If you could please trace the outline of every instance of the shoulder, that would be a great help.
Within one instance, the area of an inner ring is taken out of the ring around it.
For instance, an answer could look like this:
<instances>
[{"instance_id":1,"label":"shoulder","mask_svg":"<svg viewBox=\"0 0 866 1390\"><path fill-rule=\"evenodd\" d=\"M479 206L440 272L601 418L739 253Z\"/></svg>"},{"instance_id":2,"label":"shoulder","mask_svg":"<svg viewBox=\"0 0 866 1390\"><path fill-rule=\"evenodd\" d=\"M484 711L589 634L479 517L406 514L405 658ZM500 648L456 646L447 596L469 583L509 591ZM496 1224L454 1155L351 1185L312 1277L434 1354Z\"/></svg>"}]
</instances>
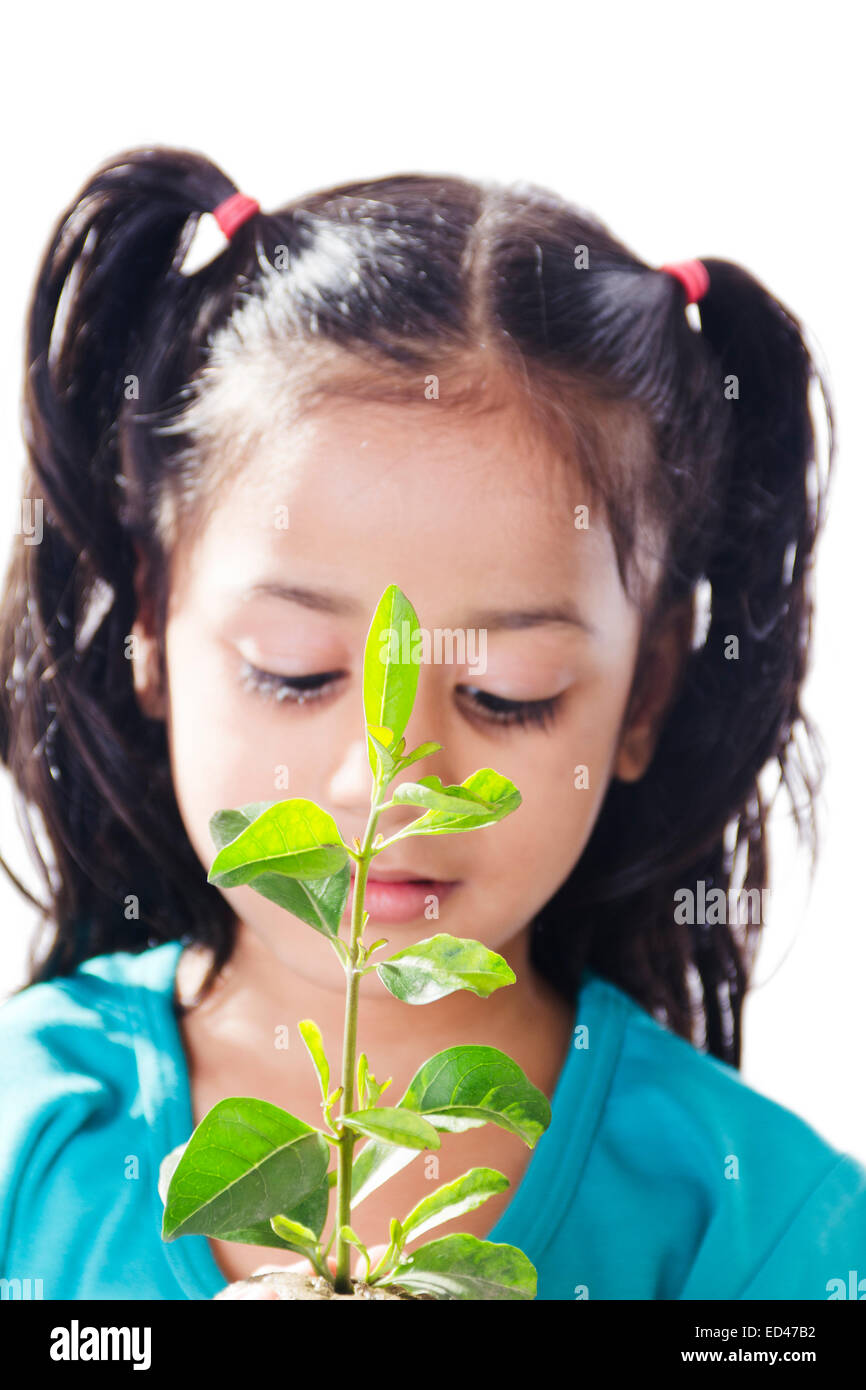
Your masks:
<instances>
[{"instance_id":1,"label":"shoulder","mask_svg":"<svg viewBox=\"0 0 866 1390\"><path fill-rule=\"evenodd\" d=\"M35 1184L58 1151L87 1128L92 1134L118 1116L127 1115L138 1088L141 1053L148 1045L147 1001L165 1000L172 983L178 943L171 942L139 954L117 952L86 960L72 974L34 984L0 1002L0 1050L5 1060L0 1072L0 1216L3 1197L21 1193L22 1186Z\"/></svg>"},{"instance_id":2,"label":"shoulder","mask_svg":"<svg viewBox=\"0 0 866 1390\"><path fill-rule=\"evenodd\" d=\"M19 1065L2 1070L0 1085L23 1089L39 1075L67 1077L76 1070L88 1071L95 1060L99 1071L109 1067L119 1054L133 1045L142 1010L150 1001L170 997L181 943L169 942L141 953L116 952L94 957L80 964L72 974L33 984L0 1002L0 1042L7 1057L15 1057Z\"/></svg>"},{"instance_id":3,"label":"shoulder","mask_svg":"<svg viewBox=\"0 0 866 1390\"><path fill-rule=\"evenodd\" d=\"M615 985L595 975L591 981L595 994L621 1017L621 1041L611 1101L616 1105L667 1121L663 1132L681 1153L687 1139L695 1145L708 1144L713 1155L736 1141L742 1157L760 1158L767 1167L784 1158L789 1178L796 1172L805 1180L843 1155L802 1117L749 1085L738 1069L699 1049L676 1034Z\"/></svg>"},{"instance_id":4,"label":"shoulder","mask_svg":"<svg viewBox=\"0 0 866 1390\"><path fill-rule=\"evenodd\" d=\"M703 1052L673 1032L612 983L592 974L589 983L606 1019L618 1018L619 1048L598 1136L605 1159L634 1174L638 1188L655 1193L660 1209L667 1203L692 1228L695 1247L688 1276L680 1297L828 1297L824 1289L858 1250L861 1275L866 1276L866 1166L837 1148L801 1116L750 1086L737 1069ZM720 1277L712 1270L728 1265L727 1293L716 1295L699 1291ZM773 1287L794 1290L782 1293L765 1292ZM744 1292L732 1292L739 1280Z\"/></svg>"}]
</instances>

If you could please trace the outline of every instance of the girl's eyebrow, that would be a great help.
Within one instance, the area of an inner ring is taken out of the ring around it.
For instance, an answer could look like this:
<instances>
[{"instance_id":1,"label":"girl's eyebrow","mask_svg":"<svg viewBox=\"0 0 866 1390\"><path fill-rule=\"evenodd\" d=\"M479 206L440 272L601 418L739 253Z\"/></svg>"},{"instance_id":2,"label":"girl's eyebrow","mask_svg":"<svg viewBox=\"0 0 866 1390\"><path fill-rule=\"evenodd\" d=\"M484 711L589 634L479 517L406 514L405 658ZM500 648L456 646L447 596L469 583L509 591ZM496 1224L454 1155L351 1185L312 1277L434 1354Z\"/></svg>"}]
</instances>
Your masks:
<instances>
[{"instance_id":1,"label":"girl's eyebrow","mask_svg":"<svg viewBox=\"0 0 866 1390\"><path fill-rule=\"evenodd\" d=\"M595 637L598 629L586 619L574 605L565 602L541 607L513 610L484 610L470 614L456 627L495 630L518 630L549 625L573 625ZM265 580L248 588L243 595L244 600L261 595L276 597L316 611L325 612L335 616L360 616L368 612L364 603L352 596L269 580Z\"/></svg>"}]
</instances>

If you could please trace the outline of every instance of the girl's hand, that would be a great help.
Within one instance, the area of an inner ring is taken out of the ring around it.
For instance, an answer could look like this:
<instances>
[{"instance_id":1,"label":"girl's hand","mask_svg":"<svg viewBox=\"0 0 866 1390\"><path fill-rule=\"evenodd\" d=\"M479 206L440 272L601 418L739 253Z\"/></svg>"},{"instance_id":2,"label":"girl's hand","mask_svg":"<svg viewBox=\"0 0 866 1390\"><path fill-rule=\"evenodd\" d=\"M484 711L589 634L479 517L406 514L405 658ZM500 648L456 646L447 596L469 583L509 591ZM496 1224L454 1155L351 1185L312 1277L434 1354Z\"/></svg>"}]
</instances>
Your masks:
<instances>
[{"instance_id":1,"label":"girl's hand","mask_svg":"<svg viewBox=\"0 0 866 1390\"><path fill-rule=\"evenodd\" d=\"M230 1284L214 1296L215 1300L279 1300L279 1294L274 1288L264 1283L254 1284L245 1279ZM260 1266L253 1272L254 1276L269 1272L289 1270L293 1272L315 1274L315 1270L309 1261L302 1259L290 1264L282 1265L268 1264ZM354 1263L351 1273L353 1278L362 1279L366 1266L364 1259L360 1252L353 1251ZM370 1269L374 1268L387 1248L386 1243L369 1247ZM332 1274L336 1277L336 1255L330 1255L327 1262Z\"/></svg>"}]
</instances>

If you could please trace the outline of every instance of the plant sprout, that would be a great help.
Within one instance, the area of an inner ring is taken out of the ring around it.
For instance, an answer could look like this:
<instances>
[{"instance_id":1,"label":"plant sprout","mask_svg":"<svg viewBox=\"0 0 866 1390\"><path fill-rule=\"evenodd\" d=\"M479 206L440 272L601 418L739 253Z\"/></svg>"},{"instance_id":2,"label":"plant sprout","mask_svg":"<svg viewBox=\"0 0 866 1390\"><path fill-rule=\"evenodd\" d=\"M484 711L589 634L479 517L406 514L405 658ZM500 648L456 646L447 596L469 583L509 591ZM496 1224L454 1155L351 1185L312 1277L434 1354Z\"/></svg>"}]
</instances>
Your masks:
<instances>
[{"instance_id":1,"label":"plant sprout","mask_svg":"<svg viewBox=\"0 0 866 1390\"><path fill-rule=\"evenodd\" d=\"M424 1151L440 1148L439 1132L460 1132L490 1122L519 1137L532 1149L552 1118L548 1100L508 1055L490 1046L460 1043L435 1054L418 1069L401 1099L391 1106L380 1103L391 1079L378 1083L364 1051L357 1055L360 977L375 971L389 993L409 1005L423 1005L463 988L483 998L517 978L503 958L476 941L439 933L373 963L370 958L388 944L384 937L366 946L364 898L369 867L375 857L409 836L451 834L490 826L518 808L522 797L512 782L489 767L477 770L456 786L429 775L387 790L407 767L443 748L429 741L407 752L403 735L414 704L418 680L417 614L403 592L392 583L380 599L366 639L363 670L364 719L372 781L370 813L363 839L346 844L333 818L313 801L299 798L217 811L208 824L217 850L207 880L225 889L247 884L315 929L331 943L346 976L345 1022L339 1083L335 1087L321 1032L310 1018L297 1025L319 1080L323 1124L316 1127L264 1100L246 1097L224 1098L205 1115L187 1142L164 1157L160 1170L164 1241L192 1234L300 1253L339 1295L354 1292L348 1266L352 1246L361 1253L367 1286L389 1286L442 1299L535 1299L537 1278L532 1262L518 1248L456 1233L415 1246L420 1235L477 1207L510 1184L495 1168L476 1167L434 1190L404 1216L390 1220L388 1245L375 1267L350 1222L353 1207ZM422 814L388 839L375 830L382 811L397 805L417 807ZM356 866L348 943L338 934L352 879L350 861ZM336 1218L328 1239L323 1236L331 1187L336 1186ZM400 659L394 634L408 634L413 649L409 659ZM332 1276L327 1257L336 1240L336 1276Z\"/></svg>"}]
</instances>

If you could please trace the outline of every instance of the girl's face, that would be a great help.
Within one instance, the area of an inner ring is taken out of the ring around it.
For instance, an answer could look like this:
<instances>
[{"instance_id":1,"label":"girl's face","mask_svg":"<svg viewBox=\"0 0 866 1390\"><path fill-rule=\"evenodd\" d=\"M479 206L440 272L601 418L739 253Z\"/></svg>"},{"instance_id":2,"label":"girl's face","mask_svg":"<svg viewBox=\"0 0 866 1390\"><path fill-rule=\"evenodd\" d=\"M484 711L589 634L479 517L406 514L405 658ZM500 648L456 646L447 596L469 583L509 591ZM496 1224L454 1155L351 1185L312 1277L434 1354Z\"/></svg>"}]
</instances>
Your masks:
<instances>
[{"instance_id":1,"label":"girl's face","mask_svg":"<svg viewBox=\"0 0 866 1390\"><path fill-rule=\"evenodd\" d=\"M365 940L386 936L393 950L440 931L477 940L503 951L565 880L585 847L612 775L631 780L645 772L688 638L688 615L680 613L651 648L646 680L631 701L640 619L621 587L609 534L590 508L588 529L575 528L575 509L586 501L576 474L510 410L474 419L448 414L434 402L421 428L417 408L343 403L316 413L287 438L275 438L247 459L203 530L179 544L173 560L166 637L167 693L152 688L149 662L137 661L136 684L144 709L167 719L172 771L180 812L206 874L216 853L207 825L215 810L292 797L311 798L333 816L346 842L364 835L372 785L364 735L362 680L364 643L382 590L394 582L406 593L431 640L431 661L422 665L405 747L436 739L444 748L403 772L400 782L435 773L449 785L488 765L513 780L523 796L519 809L492 827L453 835L410 837L375 858L372 870L404 870L408 876L458 881L439 905L439 913L398 924L369 921ZM298 975L324 986L345 987L329 945L306 925L246 886L222 891L237 913ZM414 821L417 811L397 806L382 813L377 827L386 837ZM464 644L435 641L436 629L464 635ZM140 617L139 638L152 641Z\"/></svg>"}]
</instances>

